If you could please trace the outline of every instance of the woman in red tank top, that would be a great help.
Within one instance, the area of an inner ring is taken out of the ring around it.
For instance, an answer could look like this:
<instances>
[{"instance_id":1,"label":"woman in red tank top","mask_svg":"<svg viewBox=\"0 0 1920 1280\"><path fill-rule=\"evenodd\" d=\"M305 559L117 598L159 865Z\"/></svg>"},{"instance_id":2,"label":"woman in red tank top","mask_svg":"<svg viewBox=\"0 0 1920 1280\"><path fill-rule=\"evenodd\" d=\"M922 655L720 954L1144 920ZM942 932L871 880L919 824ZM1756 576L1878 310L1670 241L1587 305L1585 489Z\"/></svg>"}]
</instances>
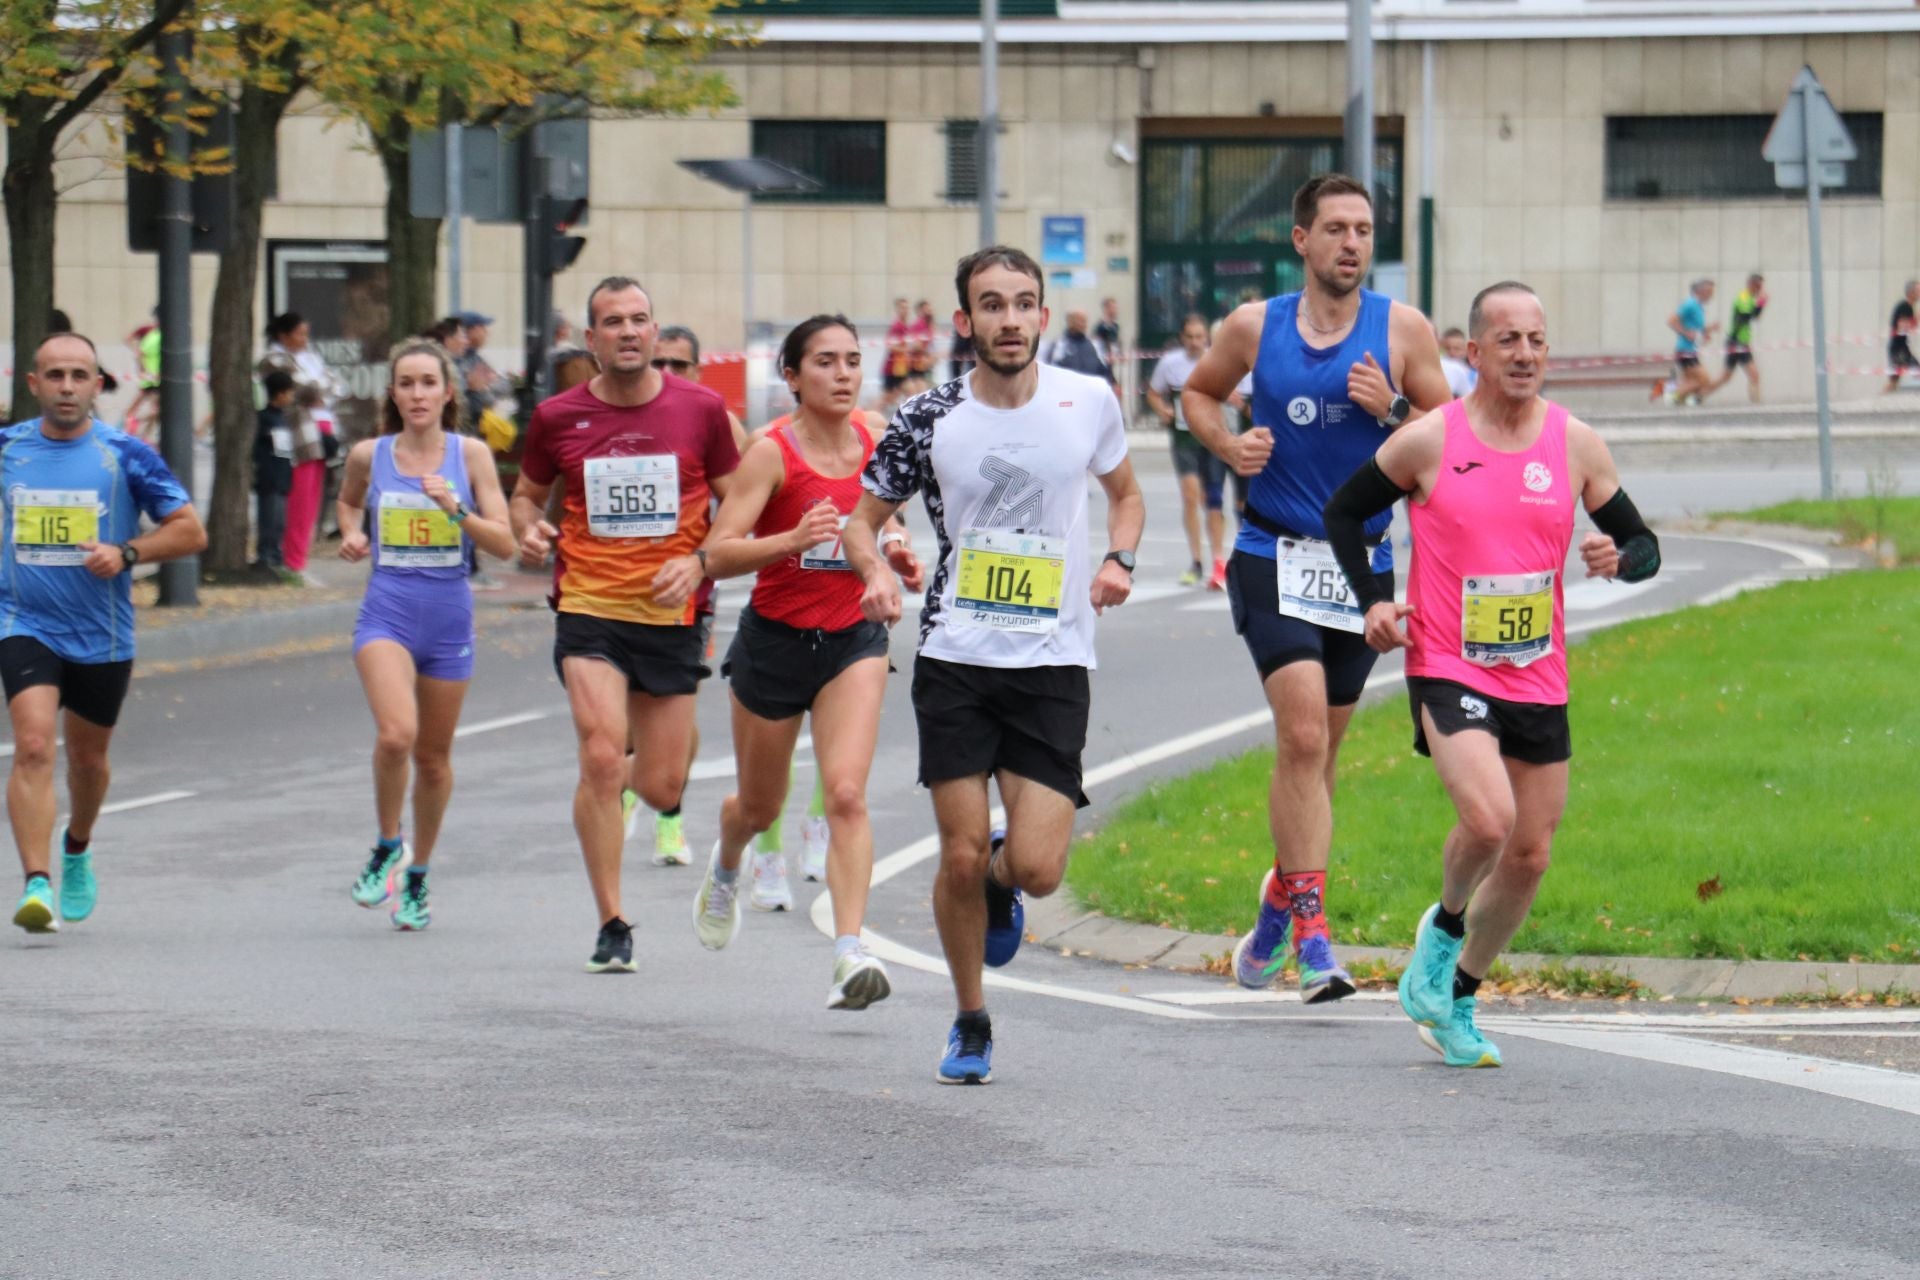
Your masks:
<instances>
[{"instance_id":1,"label":"woman in red tank top","mask_svg":"<svg viewBox=\"0 0 1920 1280\"><path fill-rule=\"evenodd\" d=\"M740 871L748 843L779 819L804 713L812 714L814 752L823 787L830 840L826 875L835 917L836 955L828 1008L860 1009L890 994L885 969L861 949L859 939L872 870L872 839L865 798L888 670L886 629L861 617L862 583L846 564L840 532L862 493L861 476L876 441L857 405L861 379L859 342L852 325L843 316L816 316L793 329L780 350L781 369L799 408L747 450L702 551L709 577L720 579L757 572L757 581L722 670L731 683L738 790L721 805L720 834L693 908L696 933L710 950L727 946L740 928ZM919 590L925 573L901 534L882 547L908 590ZM754 906L781 910L784 899L755 894Z\"/></svg>"}]
</instances>

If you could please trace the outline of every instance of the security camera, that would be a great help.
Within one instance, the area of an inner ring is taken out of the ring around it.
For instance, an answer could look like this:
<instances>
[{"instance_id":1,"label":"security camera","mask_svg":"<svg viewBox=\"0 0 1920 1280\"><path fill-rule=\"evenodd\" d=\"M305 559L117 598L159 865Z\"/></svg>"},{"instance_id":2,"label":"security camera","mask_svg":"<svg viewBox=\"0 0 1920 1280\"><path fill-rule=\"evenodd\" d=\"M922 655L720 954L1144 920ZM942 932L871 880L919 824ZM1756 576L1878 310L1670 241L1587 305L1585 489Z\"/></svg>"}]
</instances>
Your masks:
<instances>
[{"instance_id":1,"label":"security camera","mask_svg":"<svg viewBox=\"0 0 1920 1280\"><path fill-rule=\"evenodd\" d=\"M1121 140L1114 140L1110 147L1110 153L1115 160L1122 164L1131 166L1136 163L1137 158L1134 150Z\"/></svg>"}]
</instances>

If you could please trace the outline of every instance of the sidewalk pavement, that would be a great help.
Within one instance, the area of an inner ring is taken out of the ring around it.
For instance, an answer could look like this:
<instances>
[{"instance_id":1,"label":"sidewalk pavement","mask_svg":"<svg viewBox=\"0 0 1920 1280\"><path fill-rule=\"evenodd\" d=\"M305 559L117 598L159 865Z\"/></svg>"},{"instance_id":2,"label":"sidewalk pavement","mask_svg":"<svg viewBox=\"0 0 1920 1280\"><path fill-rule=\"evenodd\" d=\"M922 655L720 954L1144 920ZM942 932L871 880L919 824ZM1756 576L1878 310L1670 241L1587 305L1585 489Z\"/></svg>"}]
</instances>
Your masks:
<instances>
[{"instance_id":1,"label":"sidewalk pavement","mask_svg":"<svg viewBox=\"0 0 1920 1280\"><path fill-rule=\"evenodd\" d=\"M1593 971L1610 971L1639 983L1650 995L1694 999L1770 999L1779 997L1869 995L1893 992L1920 993L1920 965L1670 959L1654 957L1566 956L1514 953L1501 957L1506 966L1523 973L1555 966ZM1065 888L1048 898L1029 900L1026 906L1027 941L1056 951L1126 965L1188 972L1205 971L1222 957L1229 957L1239 936L1206 935L1111 919L1080 907ZM1344 962L1369 961L1403 967L1410 952L1391 948L1343 946L1337 950Z\"/></svg>"},{"instance_id":2,"label":"sidewalk pavement","mask_svg":"<svg viewBox=\"0 0 1920 1280\"><path fill-rule=\"evenodd\" d=\"M155 587L149 577L135 583L137 673L197 662L242 661L283 651L343 646L349 642L371 567L370 560L352 564L330 557L338 544L317 540L309 574L318 586L298 587L274 584L204 584L199 588L200 605L188 608L162 608L152 603ZM476 613L483 618L489 611L543 609L551 581L551 570L528 571L483 557L483 567L500 588L475 592Z\"/></svg>"}]
</instances>

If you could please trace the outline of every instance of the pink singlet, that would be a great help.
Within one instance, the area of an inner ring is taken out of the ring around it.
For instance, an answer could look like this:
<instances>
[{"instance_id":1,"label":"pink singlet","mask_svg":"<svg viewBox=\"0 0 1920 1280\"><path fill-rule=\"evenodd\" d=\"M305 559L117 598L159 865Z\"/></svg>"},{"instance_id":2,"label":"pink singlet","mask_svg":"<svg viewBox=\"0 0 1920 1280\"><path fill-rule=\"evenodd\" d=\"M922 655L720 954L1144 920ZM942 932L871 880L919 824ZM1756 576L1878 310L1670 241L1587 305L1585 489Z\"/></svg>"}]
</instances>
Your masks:
<instances>
[{"instance_id":1,"label":"pink singlet","mask_svg":"<svg viewBox=\"0 0 1920 1280\"><path fill-rule=\"evenodd\" d=\"M1568 701L1562 580L1576 514L1567 463L1565 407L1550 403L1539 436L1529 448L1513 453L1493 449L1475 435L1462 400L1444 406L1445 439L1438 477L1425 503L1409 503L1413 548L1408 591L1409 675L1457 682L1485 695L1515 702L1562 705Z\"/></svg>"}]
</instances>

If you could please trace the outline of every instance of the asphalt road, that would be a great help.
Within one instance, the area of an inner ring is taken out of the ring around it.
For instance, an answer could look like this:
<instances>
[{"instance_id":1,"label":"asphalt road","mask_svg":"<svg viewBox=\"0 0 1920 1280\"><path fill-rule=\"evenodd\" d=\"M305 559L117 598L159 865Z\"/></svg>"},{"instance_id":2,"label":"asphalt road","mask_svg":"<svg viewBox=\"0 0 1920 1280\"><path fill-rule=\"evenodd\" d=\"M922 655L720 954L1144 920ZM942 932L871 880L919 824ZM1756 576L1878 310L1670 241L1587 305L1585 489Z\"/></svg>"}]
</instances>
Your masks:
<instances>
[{"instance_id":1,"label":"asphalt road","mask_svg":"<svg viewBox=\"0 0 1920 1280\"><path fill-rule=\"evenodd\" d=\"M1903 1275L1920 1270L1909 1224L1920 1155L1919 1020L1898 1015L1532 1004L1489 1009L1505 1070L1455 1073L1440 1066L1387 1000L1362 998L1312 1014L1289 998L1246 998L1220 980L1128 970L1028 949L992 988L997 1078L987 1089L939 1088L932 1076L952 1008L928 908L928 801L917 789L906 672L893 680L870 797L884 873L870 917L892 966L895 997L859 1015L825 1011L831 949L807 911L750 918L726 953L703 952L687 920L697 872L648 867L645 830L629 848L628 900L642 972L636 978L583 974L596 923L569 823L574 755L543 613L492 616L456 753L458 788L434 878L434 927L403 936L346 897L371 836L370 723L344 653L137 679L115 752L114 815L98 829L103 902L95 918L47 940L0 937L0 1275L194 1277L903 1275L1482 1277ZM1088 760L1098 780L1083 830L1140 783L1260 740L1258 688L1220 598L1182 589L1169 474L1145 458L1152 522L1136 601L1103 619ZM1818 552L1671 536L1662 578L1641 587L1581 583L1569 595L1576 629L1817 569ZM700 703L706 741L687 800L689 835L704 852L730 775L723 691L710 685ZM1711 465L1679 489L1704 502Z\"/></svg>"}]
</instances>

